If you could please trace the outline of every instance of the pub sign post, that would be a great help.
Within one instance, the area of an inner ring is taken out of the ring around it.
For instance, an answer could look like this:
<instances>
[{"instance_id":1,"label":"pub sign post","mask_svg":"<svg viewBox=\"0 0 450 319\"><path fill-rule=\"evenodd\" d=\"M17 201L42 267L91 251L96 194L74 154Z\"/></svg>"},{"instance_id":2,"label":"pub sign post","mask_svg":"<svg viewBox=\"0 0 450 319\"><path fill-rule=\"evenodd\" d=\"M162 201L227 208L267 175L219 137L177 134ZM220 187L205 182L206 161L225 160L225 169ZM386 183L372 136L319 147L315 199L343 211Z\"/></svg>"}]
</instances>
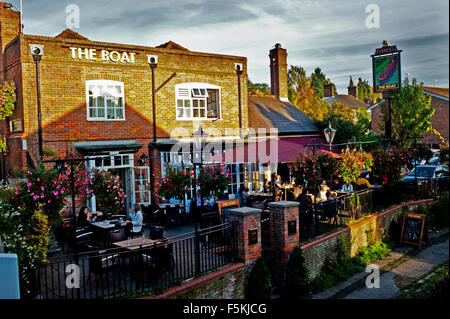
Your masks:
<instances>
[{"instance_id":1,"label":"pub sign post","mask_svg":"<svg viewBox=\"0 0 450 319\"><path fill-rule=\"evenodd\" d=\"M373 77L373 89L374 93L382 93L385 104L385 133L389 144L391 144L392 132L391 109L391 93L401 89L401 54L402 50L398 50L395 45L389 45L388 41L383 41L383 46L376 49L375 54L371 55L372 59Z\"/></svg>"}]
</instances>

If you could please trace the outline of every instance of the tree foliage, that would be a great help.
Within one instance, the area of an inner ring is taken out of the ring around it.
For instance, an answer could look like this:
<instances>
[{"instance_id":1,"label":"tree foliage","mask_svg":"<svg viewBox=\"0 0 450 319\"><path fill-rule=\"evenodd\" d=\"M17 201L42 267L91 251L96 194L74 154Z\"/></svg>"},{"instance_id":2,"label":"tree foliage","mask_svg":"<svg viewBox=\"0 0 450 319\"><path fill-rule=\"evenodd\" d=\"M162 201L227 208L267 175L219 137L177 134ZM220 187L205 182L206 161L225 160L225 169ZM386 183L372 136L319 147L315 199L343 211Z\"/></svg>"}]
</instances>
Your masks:
<instances>
[{"instance_id":1,"label":"tree foliage","mask_svg":"<svg viewBox=\"0 0 450 319\"><path fill-rule=\"evenodd\" d=\"M358 90L358 99L362 101L364 101L368 100L371 102L373 102L382 97L382 93L374 93L372 88L367 80L362 80L362 78L358 78L358 82L357 86Z\"/></svg>"},{"instance_id":2,"label":"tree foliage","mask_svg":"<svg viewBox=\"0 0 450 319\"><path fill-rule=\"evenodd\" d=\"M306 266L305 260L302 249L297 245L294 250L290 256L287 264L286 279L286 290L288 298L297 298L307 296L309 292L309 287L308 270Z\"/></svg>"},{"instance_id":3,"label":"tree foliage","mask_svg":"<svg viewBox=\"0 0 450 319\"><path fill-rule=\"evenodd\" d=\"M325 75L318 66L311 75L311 88L314 90L315 96L320 98L321 100L324 96L324 92L323 85L324 84L326 80Z\"/></svg>"},{"instance_id":4,"label":"tree foliage","mask_svg":"<svg viewBox=\"0 0 450 319\"><path fill-rule=\"evenodd\" d=\"M271 89L269 85L265 83L252 83L248 78L248 93L254 93L259 92L263 94L269 94L271 93Z\"/></svg>"},{"instance_id":5,"label":"tree foliage","mask_svg":"<svg viewBox=\"0 0 450 319\"><path fill-rule=\"evenodd\" d=\"M411 145L416 140L422 137L425 132L432 131L431 119L436 111L430 106L431 102L431 98L425 94L422 87L423 83L418 84L415 78L412 83L406 78L400 91L392 94L391 103L392 137L398 141L398 146L404 146ZM385 104L381 103L382 117L384 120L385 108ZM384 132L384 121L381 121L380 129Z\"/></svg>"},{"instance_id":6,"label":"tree foliage","mask_svg":"<svg viewBox=\"0 0 450 319\"><path fill-rule=\"evenodd\" d=\"M246 293L246 299L253 299L257 300L264 299L270 299L272 292L273 288L271 280L271 274L268 266L267 259L263 253L256 261L255 265L250 274L247 281L245 295Z\"/></svg>"}]
</instances>

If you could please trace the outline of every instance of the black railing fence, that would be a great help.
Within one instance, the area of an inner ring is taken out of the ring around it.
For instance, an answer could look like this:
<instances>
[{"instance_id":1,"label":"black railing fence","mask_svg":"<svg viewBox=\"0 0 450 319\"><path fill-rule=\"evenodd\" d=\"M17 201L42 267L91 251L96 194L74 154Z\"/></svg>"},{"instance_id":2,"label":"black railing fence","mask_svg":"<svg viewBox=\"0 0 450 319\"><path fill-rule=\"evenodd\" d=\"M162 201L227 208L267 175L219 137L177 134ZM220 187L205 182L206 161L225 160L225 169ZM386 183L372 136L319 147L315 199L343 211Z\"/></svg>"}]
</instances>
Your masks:
<instances>
[{"instance_id":1,"label":"black railing fence","mask_svg":"<svg viewBox=\"0 0 450 319\"><path fill-rule=\"evenodd\" d=\"M343 195L331 200L325 202L313 203L309 209L299 209L300 237L301 242L307 241L312 238L328 232L334 228L344 225L353 220L357 220L365 216L370 215L396 205L409 201L430 198L435 198L440 195L449 191L449 177L437 180L421 181L417 186L400 182L375 187Z\"/></svg>"},{"instance_id":2,"label":"black railing fence","mask_svg":"<svg viewBox=\"0 0 450 319\"><path fill-rule=\"evenodd\" d=\"M37 279L37 293L39 299L100 299L130 297L142 294L162 292L166 288L179 284L184 281L218 269L235 262L237 257L236 223L227 223L201 230L197 233L189 233L161 240L154 243L148 239L141 245L93 251L75 255L65 255L50 259L39 269ZM198 240L200 250L196 251L196 244Z\"/></svg>"}]
</instances>

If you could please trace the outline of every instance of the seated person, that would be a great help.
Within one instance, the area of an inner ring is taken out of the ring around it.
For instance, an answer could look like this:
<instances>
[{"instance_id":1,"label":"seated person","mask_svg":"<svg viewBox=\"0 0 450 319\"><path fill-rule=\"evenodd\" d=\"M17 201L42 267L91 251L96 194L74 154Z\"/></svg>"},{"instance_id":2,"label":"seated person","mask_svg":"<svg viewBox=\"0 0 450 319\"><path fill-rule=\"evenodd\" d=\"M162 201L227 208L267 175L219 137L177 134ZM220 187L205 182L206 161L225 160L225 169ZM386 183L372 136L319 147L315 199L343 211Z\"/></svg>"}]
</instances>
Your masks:
<instances>
[{"instance_id":1,"label":"seated person","mask_svg":"<svg viewBox=\"0 0 450 319\"><path fill-rule=\"evenodd\" d=\"M283 183L282 182L280 174L279 176L278 174L275 182L275 186L279 188L281 188Z\"/></svg>"},{"instance_id":2,"label":"seated person","mask_svg":"<svg viewBox=\"0 0 450 319\"><path fill-rule=\"evenodd\" d=\"M80 209L77 221L77 227L86 227L90 226L90 223L95 221L96 217L91 218L91 216L86 206L84 206Z\"/></svg>"},{"instance_id":3,"label":"seated person","mask_svg":"<svg viewBox=\"0 0 450 319\"><path fill-rule=\"evenodd\" d=\"M309 193L307 189L306 188L302 188L300 195L296 198L296 201L300 203L299 207L299 211L300 210L304 211L312 207L312 201L309 195Z\"/></svg>"},{"instance_id":4,"label":"seated person","mask_svg":"<svg viewBox=\"0 0 450 319\"><path fill-rule=\"evenodd\" d=\"M296 187L296 177L292 177L290 182L289 187L292 188Z\"/></svg>"},{"instance_id":5,"label":"seated person","mask_svg":"<svg viewBox=\"0 0 450 319\"><path fill-rule=\"evenodd\" d=\"M331 191L330 187L328 187L326 180L323 180L321 185L319 186L319 190L323 189L322 188L323 185L325 187L325 191Z\"/></svg>"},{"instance_id":6,"label":"seated person","mask_svg":"<svg viewBox=\"0 0 450 319\"><path fill-rule=\"evenodd\" d=\"M133 230L132 228L133 233L137 233L141 232L143 224L143 215L139 204L134 204L134 210L130 208L129 218L130 216L132 224L133 226Z\"/></svg>"},{"instance_id":7,"label":"seated person","mask_svg":"<svg viewBox=\"0 0 450 319\"><path fill-rule=\"evenodd\" d=\"M345 192L349 193L352 192L353 192L353 188L352 184L348 181L342 186L342 191Z\"/></svg>"},{"instance_id":8,"label":"seated person","mask_svg":"<svg viewBox=\"0 0 450 319\"><path fill-rule=\"evenodd\" d=\"M250 197L249 190L250 189L246 188L242 191L241 197L242 195L242 201L244 206L249 204L249 199Z\"/></svg>"},{"instance_id":9,"label":"seated person","mask_svg":"<svg viewBox=\"0 0 450 319\"><path fill-rule=\"evenodd\" d=\"M327 199L327 192L329 192L328 187L326 185L322 184L320 188L320 191L318 195L318 201L326 201Z\"/></svg>"},{"instance_id":10,"label":"seated person","mask_svg":"<svg viewBox=\"0 0 450 319\"><path fill-rule=\"evenodd\" d=\"M358 190L362 190L367 189L372 187L369 181L365 178L364 174L361 174L359 178L356 183L356 189Z\"/></svg>"}]
</instances>

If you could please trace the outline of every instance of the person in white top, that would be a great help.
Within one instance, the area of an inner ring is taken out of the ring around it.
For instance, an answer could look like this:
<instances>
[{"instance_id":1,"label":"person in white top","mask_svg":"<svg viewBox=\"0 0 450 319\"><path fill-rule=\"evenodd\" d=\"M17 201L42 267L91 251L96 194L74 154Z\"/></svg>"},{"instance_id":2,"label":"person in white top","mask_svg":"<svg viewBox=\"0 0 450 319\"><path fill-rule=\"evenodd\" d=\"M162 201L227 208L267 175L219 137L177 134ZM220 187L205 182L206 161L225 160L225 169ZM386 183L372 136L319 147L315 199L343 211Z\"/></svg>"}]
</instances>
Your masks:
<instances>
[{"instance_id":1,"label":"person in white top","mask_svg":"<svg viewBox=\"0 0 450 319\"><path fill-rule=\"evenodd\" d=\"M130 209L129 217L130 217L132 222L133 228L133 233L137 233L141 232L143 224L143 215L139 204L134 204L134 211Z\"/></svg>"},{"instance_id":2,"label":"person in white top","mask_svg":"<svg viewBox=\"0 0 450 319\"><path fill-rule=\"evenodd\" d=\"M342 191L345 192L350 193L348 192L353 192L353 187L351 183L350 182L346 182L342 187Z\"/></svg>"},{"instance_id":3,"label":"person in white top","mask_svg":"<svg viewBox=\"0 0 450 319\"><path fill-rule=\"evenodd\" d=\"M327 199L327 195L328 187L325 185L321 185L320 191L318 195L318 201L327 201L328 197Z\"/></svg>"}]
</instances>

